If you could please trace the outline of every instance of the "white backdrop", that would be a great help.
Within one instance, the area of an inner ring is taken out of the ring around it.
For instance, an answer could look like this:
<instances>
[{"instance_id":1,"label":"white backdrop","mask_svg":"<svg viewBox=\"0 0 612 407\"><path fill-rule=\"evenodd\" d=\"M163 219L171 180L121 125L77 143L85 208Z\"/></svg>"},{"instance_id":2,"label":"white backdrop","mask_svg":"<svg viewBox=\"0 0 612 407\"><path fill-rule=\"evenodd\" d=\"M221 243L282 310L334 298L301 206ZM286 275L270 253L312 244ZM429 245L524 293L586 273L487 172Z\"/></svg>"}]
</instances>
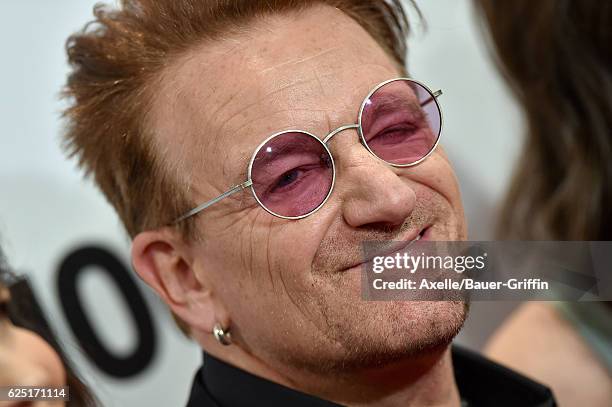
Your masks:
<instances>
[{"instance_id":1,"label":"white backdrop","mask_svg":"<svg viewBox=\"0 0 612 407\"><path fill-rule=\"evenodd\" d=\"M146 288L141 289L153 318L158 345L151 363L140 373L130 378L118 379L105 374L77 350L77 342L61 309L56 288L57 271L62 260L74 249L91 244L107 248L128 266L129 242L113 211L90 181L83 181L72 160L67 162L59 147L61 105L58 94L67 74L64 52L65 39L90 19L94 1L76 0L3 0L0 16L1 59L0 70L0 241L15 269L30 274L39 299L45 308L51 323L97 395L107 406L171 406L184 404L194 372L200 361L198 349L179 334L166 310ZM468 0L420 0L419 4L429 28L423 33L421 25L415 25L416 34L410 44L410 70L414 77L444 91L441 101L446 122L442 142L454 162L462 187L472 240L489 239L495 208L506 186L521 141L522 119L489 58L479 25L473 18ZM105 346L116 354L129 354L135 345L136 332L121 295L108 277L98 269L93 268L78 283L84 307ZM499 317L487 305L485 314L477 305L473 316L459 341L478 348Z\"/></svg>"}]
</instances>

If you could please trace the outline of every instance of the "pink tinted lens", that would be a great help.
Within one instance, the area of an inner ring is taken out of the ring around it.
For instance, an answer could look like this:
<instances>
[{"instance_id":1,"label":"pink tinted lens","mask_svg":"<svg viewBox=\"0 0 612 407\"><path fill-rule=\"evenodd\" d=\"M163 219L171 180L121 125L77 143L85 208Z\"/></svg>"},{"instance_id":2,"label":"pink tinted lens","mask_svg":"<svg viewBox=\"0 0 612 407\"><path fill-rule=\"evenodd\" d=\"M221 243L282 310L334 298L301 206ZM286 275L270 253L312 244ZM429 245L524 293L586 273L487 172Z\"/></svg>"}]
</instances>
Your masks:
<instances>
[{"instance_id":1,"label":"pink tinted lens","mask_svg":"<svg viewBox=\"0 0 612 407\"><path fill-rule=\"evenodd\" d=\"M361 128L366 143L372 152L381 159L392 164L403 165L414 164L429 154L436 144L440 133L441 121L440 111L433 95L425 88L415 82L404 80L397 80L384 85L377 90L366 100L361 117Z\"/></svg>"},{"instance_id":2,"label":"pink tinted lens","mask_svg":"<svg viewBox=\"0 0 612 407\"><path fill-rule=\"evenodd\" d=\"M255 194L262 205L274 214L287 217L299 217L307 214L318 208L325 200L331 191L334 175L331 156L321 141L314 137L305 133L295 132L287 132L276 136L271 139L259 149L255 156L251 170L252 187Z\"/></svg>"}]
</instances>

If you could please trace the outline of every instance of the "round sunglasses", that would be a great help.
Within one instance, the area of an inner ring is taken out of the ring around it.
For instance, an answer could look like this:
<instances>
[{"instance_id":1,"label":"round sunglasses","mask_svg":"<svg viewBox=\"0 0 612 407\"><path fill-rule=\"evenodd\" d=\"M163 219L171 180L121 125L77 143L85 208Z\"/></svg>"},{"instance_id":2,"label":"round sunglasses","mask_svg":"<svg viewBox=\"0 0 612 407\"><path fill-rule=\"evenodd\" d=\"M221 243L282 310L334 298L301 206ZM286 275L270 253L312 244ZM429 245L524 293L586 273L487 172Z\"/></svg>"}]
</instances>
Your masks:
<instances>
[{"instance_id":1,"label":"round sunglasses","mask_svg":"<svg viewBox=\"0 0 612 407\"><path fill-rule=\"evenodd\" d=\"M336 175L334 159L327 145L334 136L343 131L353 129L358 131L361 144L375 157L394 167L411 167L425 160L435 149L439 141L442 124L442 114L437 98L443 94L441 90L434 92L420 82L406 78L397 78L380 83L366 97L360 107L357 123L339 127L331 132L322 140L309 132L301 130L285 130L269 136L256 148L248 166L247 181L233 187L219 196L196 207L176 219L177 223L193 216L233 194L250 187L254 197L261 207L272 215L285 219L300 219L312 214L322 207L330 196L334 187Z\"/></svg>"}]
</instances>

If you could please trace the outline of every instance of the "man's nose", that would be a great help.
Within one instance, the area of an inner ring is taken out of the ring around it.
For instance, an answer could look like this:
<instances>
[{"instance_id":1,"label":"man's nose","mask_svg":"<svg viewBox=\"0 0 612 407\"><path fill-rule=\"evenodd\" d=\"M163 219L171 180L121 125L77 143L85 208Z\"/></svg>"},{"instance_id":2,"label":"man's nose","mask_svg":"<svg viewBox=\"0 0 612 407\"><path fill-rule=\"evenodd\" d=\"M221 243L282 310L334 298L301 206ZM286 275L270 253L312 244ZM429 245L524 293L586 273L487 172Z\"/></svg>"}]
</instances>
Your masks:
<instances>
[{"instance_id":1,"label":"man's nose","mask_svg":"<svg viewBox=\"0 0 612 407\"><path fill-rule=\"evenodd\" d=\"M399 226L408 218L415 207L416 201L416 195L406 178L399 177L398 172L404 170L395 168L374 157L359 143L352 143L339 160L337 185L342 191L342 205L343 217L348 224L354 227L361 227L373 224L392 226Z\"/></svg>"}]
</instances>

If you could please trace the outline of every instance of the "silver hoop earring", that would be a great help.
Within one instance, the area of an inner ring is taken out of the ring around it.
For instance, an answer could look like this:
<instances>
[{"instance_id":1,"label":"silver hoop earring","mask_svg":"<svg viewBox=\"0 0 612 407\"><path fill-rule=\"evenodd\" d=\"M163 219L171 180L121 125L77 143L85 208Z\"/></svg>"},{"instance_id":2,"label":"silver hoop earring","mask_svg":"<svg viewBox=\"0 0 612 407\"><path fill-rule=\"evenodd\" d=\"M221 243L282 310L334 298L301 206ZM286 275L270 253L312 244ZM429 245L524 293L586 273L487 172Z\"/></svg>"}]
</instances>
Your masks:
<instances>
[{"instance_id":1,"label":"silver hoop earring","mask_svg":"<svg viewBox=\"0 0 612 407\"><path fill-rule=\"evenodd\" d=\"M222 325L218 323L214 326L213 331L213 335L218 342L225 346L227 346L231 344L231 335L228 328L228 330L223 330L225 329L221 326Z\"/></svg>"}]
</instances>

